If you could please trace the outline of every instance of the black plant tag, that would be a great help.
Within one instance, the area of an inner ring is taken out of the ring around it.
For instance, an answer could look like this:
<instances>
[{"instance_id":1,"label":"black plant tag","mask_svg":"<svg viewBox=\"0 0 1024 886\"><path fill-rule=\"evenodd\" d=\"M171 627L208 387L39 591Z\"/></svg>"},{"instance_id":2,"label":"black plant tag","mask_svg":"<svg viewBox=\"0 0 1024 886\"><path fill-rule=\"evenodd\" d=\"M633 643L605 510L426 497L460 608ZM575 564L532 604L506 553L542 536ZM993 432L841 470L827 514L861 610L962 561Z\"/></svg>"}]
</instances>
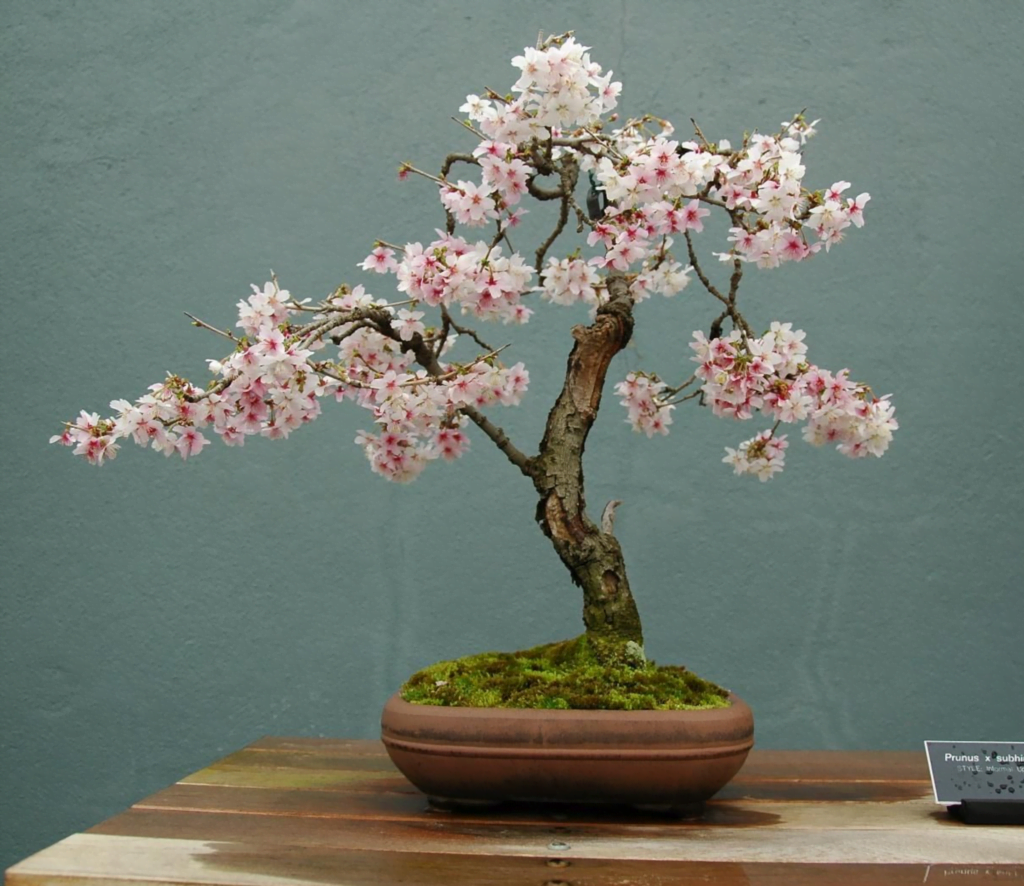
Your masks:
<instances>
[{"instance_id":1,"label":"black plant tag","mask_svg":"<svg viewBox=\"0 0 1024 886\"><path fill-rule=\"evenodd\" d=\"M982 817L973 816L974 820L981 821L990 812L998 813L995 818L1012 823L1024 821L1024 742L946 741L926 741L925 746L936 802L946 806L964 820L971 822L970 810L983 813ZM958 803L963 809L952 809Z\"/></svg>"}]
</instances>

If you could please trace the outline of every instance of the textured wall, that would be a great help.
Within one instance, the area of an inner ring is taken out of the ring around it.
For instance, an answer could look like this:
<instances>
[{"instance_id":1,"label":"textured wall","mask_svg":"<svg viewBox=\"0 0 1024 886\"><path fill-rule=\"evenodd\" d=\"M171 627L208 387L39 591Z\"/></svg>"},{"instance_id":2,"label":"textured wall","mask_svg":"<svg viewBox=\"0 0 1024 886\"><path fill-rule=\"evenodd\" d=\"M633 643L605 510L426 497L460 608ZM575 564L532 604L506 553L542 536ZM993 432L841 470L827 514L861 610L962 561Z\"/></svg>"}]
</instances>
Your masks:
<instances>
[{"instance_id":1,"label":"textured wall","mask_svg":"<svg viewBox=\"0 0 1024 886\"><path fill-rule=\"evenodd\" d=\"M655 659L680 662L739 691L755 708L761 747L915 748L923 738L1022 738L1024 675L1020 588L1022 462L1018 338L1021 326L1020 123L1022 6L979 1L711 4L692 2L354 3L253 0L243 3L5 2L0 39L2 301L2 622L0 866L88 825L264 733L373 737L380 705L408 673L436 658L484 648L515 648L576 633L579 599L533 521L529 486L479 434L462 464L433 466L410 488L373 478L351 440L367 418L354 407L335 409L284 444L253 440L240 452L214 446L188 465L133 448L99 471L46 444L61 419L137 394L171 368L199 378L220 342L186 324L185 309L221 326L233 323L235 302L272 267L295 295L320 298L339 282L364 279L355 267L378 235L397 242L428 237L440 219L430 186L395 182L400 159L435 168L446 150L471 144L449 120L468 92L513 82L507 60L538 33L572 28L625 83L624 111L651 110L683 124L693 114L710 136L738 138L743 127L769 129L803 106L824 119L808 153L809 180L822 187L843 176L873 195L866 228L811 265L749 274L744 287L751 320L789 319L807 330L813 358L895 394L901 431L885 459L855 462L793 442L786 473L769 485L732 477L718 459L750 429L682 409L668 439L637 439L610 402L588 454L591 503L622 497L618 523ZM535 441L567 349L569 317L552 309L520 333L496 332L535 373L532 397L499 417L517 439ZM695 286L671 302L644 304L636 342L612 373L637 366L682 372L678 342L709 322L711 307Z\"/></svg>"}]
</instances>

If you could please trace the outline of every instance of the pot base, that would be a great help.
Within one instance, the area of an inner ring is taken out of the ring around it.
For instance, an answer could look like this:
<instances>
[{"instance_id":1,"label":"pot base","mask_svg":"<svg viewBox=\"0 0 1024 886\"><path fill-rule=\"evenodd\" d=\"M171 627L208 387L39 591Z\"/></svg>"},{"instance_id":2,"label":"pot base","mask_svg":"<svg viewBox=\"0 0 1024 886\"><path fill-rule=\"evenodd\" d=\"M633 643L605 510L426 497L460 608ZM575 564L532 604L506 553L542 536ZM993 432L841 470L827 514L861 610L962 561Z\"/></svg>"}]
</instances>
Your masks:
<instances>
[{"instance_id":1,"label":"pot base","mask_svg":"<svg viewBox=\"0 0 1024 886\"><path fill-rule=\"evenodd\" d=\"M431 808L439 811L462 813L488 812L513 802L497 799L489 800L441 797L428 795L426 799ZM704 801L678 804L632 804L623 808L667 818L684 819L697 819L703 816L706 806ZM623 804L601 804L613 808L623 806ZM561 801L539 801L541 802L556 803Z\"/></svg>"},{"instance_id":2,"label":"pot base","mask_svg":"<svg viewBox=\"0 0 1024 886\"><path fill-rule=\"evenodd\" d=\"M430 807L443 811L483 811L493 809L503 804L499 799L491 800L443 797L428 795L427 800Z\"/></svg>"}]
</instances>

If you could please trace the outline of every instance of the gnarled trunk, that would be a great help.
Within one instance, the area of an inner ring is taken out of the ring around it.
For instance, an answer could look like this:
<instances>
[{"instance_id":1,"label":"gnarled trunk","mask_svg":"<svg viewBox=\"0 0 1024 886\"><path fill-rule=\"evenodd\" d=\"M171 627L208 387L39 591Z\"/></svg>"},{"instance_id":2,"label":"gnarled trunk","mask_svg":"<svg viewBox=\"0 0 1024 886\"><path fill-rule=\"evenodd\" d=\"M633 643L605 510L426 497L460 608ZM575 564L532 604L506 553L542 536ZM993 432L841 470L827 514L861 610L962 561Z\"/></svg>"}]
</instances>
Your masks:
<instances>
[{"instance_id":1,"label":"gnarled trunk","mask_svg":"<svg viewBox=\"0 0 1024 886\"><path fill-rule=\"evenodd\" d=\"M583 616L587 634L602 646L608 640L619 646L630 641L642 647L643 637L639 615L629 586L620 544L611 532L611 510L599 526L587 515L584 495L582 461L586 440L599 408L607 369L613 357L628 343L633 329L632 300L625 277L613 273L607 278L608 298L591 325L574 327L575 344L569 357L563 389L550 413L538 455L531 460L530 473L539 496L537 520L584 595Z\"/></svg>"}]
</instances>

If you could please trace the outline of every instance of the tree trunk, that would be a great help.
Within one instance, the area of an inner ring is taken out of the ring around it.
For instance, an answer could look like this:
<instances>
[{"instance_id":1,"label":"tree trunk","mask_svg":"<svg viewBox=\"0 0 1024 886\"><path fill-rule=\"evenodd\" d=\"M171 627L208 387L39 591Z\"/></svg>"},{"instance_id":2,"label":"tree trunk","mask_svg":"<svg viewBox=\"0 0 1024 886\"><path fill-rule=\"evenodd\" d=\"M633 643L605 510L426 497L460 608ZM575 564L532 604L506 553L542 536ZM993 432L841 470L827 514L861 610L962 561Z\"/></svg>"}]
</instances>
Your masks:
<instances>
[{"instance_id":1,"label":"tree trunk","mask_svg":"<svg viewBox=\"0 0 1024 886\"><path fill-rule=\"evenodd\" d=\"M599 408L607 369L613 357L628 343L633 330L632 299L624 276L613 273L607 279L608 301L599 308L593 324L573 328L575 344L569 357L563 389L550 413L538 455L532 461L530 472L539 496L537 520L584 596L583 617L588 637L596 641L595 647L606 648L609 642L620 650L629 641L642 648L643 638L639 615L629 586L620 545L611 532L610 517L600 527L587 515L583 484L582 461L586 440Z\"/></svg>"}]
</instances>

